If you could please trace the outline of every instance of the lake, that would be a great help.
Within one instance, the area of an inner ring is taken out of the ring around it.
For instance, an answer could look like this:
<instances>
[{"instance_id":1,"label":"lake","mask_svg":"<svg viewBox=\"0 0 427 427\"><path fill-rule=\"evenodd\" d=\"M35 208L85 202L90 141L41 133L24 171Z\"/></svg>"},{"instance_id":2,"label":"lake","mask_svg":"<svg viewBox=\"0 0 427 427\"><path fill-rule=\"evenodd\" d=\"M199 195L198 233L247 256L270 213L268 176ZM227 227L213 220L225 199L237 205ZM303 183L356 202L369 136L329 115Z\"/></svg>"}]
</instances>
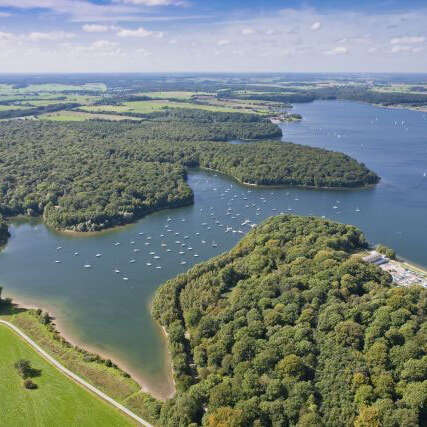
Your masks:
<instances>
[{"instance_id":1,"label":"lake","mask_svg":"<svg viewBox=\"0 0 427 427\"><path fill-rule=\"evenodd\" d=\"M282 125L285 140L344 152L363 162L382 177L381 183L373 189L328 191L284 188L256 188L244 186L223 175L197 170L190 171L188 181L195 194L195 205L152 214L131 225L89 236L59 233L47 228L38 220L13 221L11 228L12 237L0 256L0 279L5 295L48 309L55 314L58 324L74 342L109 356L158 395L167 395L172 390L164 339L159 328L151 319L149 307L154 292L161 283L194 265L231 248L255 224L280 212L317 215L360 226L371 243L381 242L395 249L399 255L427 267L427 126L427 114L411 111L378 108L366 104L332 101L318 101L313 103L296 105L293 111L304 115L302 121Z\"/></svg>"}]
</instances>

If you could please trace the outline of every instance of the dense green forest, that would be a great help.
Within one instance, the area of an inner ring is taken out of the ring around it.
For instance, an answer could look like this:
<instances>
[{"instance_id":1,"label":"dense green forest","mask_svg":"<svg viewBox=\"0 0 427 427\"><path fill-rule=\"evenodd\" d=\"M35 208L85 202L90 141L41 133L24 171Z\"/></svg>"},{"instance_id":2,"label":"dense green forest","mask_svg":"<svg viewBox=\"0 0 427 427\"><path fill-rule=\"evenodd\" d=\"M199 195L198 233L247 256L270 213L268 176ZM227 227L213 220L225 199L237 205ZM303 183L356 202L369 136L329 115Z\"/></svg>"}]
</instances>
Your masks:
<instances>
[{"instance_id":1,"label":"dense green forest","mask_svg":"<svg viewBox=\"0 0 427 427\"><path fill-rule=\"evenodd\" d=\"M331 86L326 87L310 88L306 89L302 88L292 89L284 88L272 90L274 88L265 88L259 93L243 93L230 90L223 91L218 93L218 98L230 99L259 100L287 103L306 102L311 102L315 100L333 100L340 99L345 100L366 102L375 104L392 105L399 104L422 105L427 105L427 94L423 93L397 92L376 91L367 87L351 85Z\"/></svg>"},{"instance_id":2,"label":"dense green forest","mask_svg":"<svg viewBox=\"0 0 427 427\"><path fill-rule=\"evenodd\" d=\"M10 235L8 231L8 227L6 222L0 214L0 246L6 243Z\"/></svg>"},{"instance_id":3,"label":"dense green forest","mask_svg":"<svg viewBox=\"0 0 427 427\"><path fill-rule=\"evenodd\" d=\"M199 265L167 282L157 291L153 305L153 316L166 328L173 364L177 395L163 405L158 422L162 426L332 426L381 427L420 426L426 418L427 386L426 323L424 319L427 291L420 287L392 287L390 275L374 265L365 263L354 253L367 247L364 236L357 228L318 218L282 215L271 218L253 230L231 251Z\"/></svg>"},{"instance_id":4,"label":"dense green forest","mask_svg":"<svg viewBox=\"0 0 427 427\"><path fill-rule=\"evenodd\" d=\"M24 121L6 122L0 127L0 212L3 216L25 215L43 215L45 222L55 228L82 231L93 231L130 222L154 210L192 203L193 193L186 183L186 168L198 166L217 170L231 175L240 181L255 184L282 184L321 187L352 187L375 183L380 179L364 166L344 154L277 141L268 141L237 144L216 141L218 134L225 140L241 135L261 137L270 135L272 124L256 116L193 111L174 113L170 116L155 115L142 123L96 121L64 123ZM254 130L250 125L259 126Z\"/></svg>"},{"instance_id":5,"label":"dense green forest","mask_svg":"<svg viewBox=\"0 0 427 427\"><path fill-rule=\"evenodd\" d=\"M38 116L38 115L64 110L68 110L81 106L77 103L56 103L48 105L35 107L30 108L16 109L0 111L0 119L12 119L18 117Z\"/></svg>"}]
</instances>

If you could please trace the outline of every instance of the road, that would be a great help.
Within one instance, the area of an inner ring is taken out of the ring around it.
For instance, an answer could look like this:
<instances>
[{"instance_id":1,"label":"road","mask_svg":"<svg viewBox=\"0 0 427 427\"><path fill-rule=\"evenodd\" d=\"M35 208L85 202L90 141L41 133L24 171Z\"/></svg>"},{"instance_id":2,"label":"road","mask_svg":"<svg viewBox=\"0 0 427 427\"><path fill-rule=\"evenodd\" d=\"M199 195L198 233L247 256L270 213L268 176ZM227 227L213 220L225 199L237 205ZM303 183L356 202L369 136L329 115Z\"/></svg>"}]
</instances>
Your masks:
<instances>
[{"instance_id":1,"label":"road","mask_svg":"<svg viewBox=\"0 0 427 427\"><path fill-rule=\"evenodd\" d=\"M0 323L9 327L13 330L27 342L49 362L62 372L83 386L123 412L124 413L142 425L148 427L153 427L151 424L144 420L124 406L113 399L65 367L51 356L22 331L14 325L7 321L0 320Z\"/></svg>"}]
</instances>

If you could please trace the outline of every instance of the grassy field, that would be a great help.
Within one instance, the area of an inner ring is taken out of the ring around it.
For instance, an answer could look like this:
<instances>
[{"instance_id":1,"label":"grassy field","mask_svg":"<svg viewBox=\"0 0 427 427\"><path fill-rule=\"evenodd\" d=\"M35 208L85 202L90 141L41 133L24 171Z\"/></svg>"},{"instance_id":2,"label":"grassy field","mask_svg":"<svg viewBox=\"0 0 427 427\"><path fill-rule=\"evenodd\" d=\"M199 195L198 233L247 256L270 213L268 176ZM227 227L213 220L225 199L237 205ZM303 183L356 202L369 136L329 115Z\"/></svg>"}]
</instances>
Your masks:
<instances>
[{"instance_id":1,"label":"grassy field","mask_svg":"<svg viewBox=\"0 0 427 427\"><path fill-rule=\"evenodd\" d=\"M67 368L134 412L145 419L153 421L152 415L157 407L156 402L148 395L142 391L140 385L122 371L114 367L108 367L100 360L95 359L92 354L83 351L71 345L55 332L51 325L43 325L33 310L20 309L13 307L0 312L0 319L6 320L16 325L39 345L49 354ZM69 424L51 424L55 425L71 425ZM2 395L0 383L0 397ZM0 426L2 424L0 414ZM0 369L2 364L0 359Z\"/></svg>"},{"instance_id":2,"label":"grassy field","mask_svg":"<svg viewBox=\"0 0 427 427\"><path fill-rule=\"evenodd\" d=\"M92 426L130 426L135 424L123 414L82 387L77 384L47 362L24 341L5 325L0 325L0 405L1 413L0 424L8 427L19 426L69 426L73 425ZM14 367L14 363L20 359L29 360L34 369L40 370L40 375L32 379L39 387L34 390L28 390L23 387L23 381Z\"/></svg>"},{"instance_id":3,"label":"grassy field","mask_svg":"<svg viewBox=\"0 0 427 427\"><path fill-rule=\"evenodd\" d=\"M94 114L76 111L64 110L62 111L40 115L37 118L41 120L60 121L81 121L98 119L118 121L116 120L134 120L139 121L140 119L136 118L123 116L112 114Z\"/></svg>"},{"instance_id":4,"label":"grassy field","mask_svg":"<svg viewBox=\"0 0 427 427\"><path fill-rule=\"evenodd\" d=\"M30 106L18 105L0 105L0 111L18 110L22 110L26 109L31 108Z\"/></svg>"},{"instance_id":5,"label":"grassy field","mask_svg":"<svg viewBox=\"0 0 427 427\"><path fill-rule=\"evenodd\" d=\"M234 112L238 111L243 112L247 112L244 110L239 110L235 108L216 105L210 105L181 102L176 102L164 100L157 101L139 101L125 102L121 105L94 105L81 107L81 109L90 112L108 112L131 113L136 113L145 114L161 110L167 108L177 108L198 109L210 111L227 112Z\"/></svg>"},{"instance_id":6,"label":"grassy field","mask_svg":"<svg viewBox=\"0 0 427 427\"><path fill-rule=\"evenodd\" d=\"M209 93L205 92L201 92L179 91L168 91L164 92L158 91L160 92L147 92L137 94L139 95L143 95L148 96L153 98L164 99L169 99L171 98L187 100L192 98L193 96L198 95L212 95Z\"/></svg>"}]
</instances>

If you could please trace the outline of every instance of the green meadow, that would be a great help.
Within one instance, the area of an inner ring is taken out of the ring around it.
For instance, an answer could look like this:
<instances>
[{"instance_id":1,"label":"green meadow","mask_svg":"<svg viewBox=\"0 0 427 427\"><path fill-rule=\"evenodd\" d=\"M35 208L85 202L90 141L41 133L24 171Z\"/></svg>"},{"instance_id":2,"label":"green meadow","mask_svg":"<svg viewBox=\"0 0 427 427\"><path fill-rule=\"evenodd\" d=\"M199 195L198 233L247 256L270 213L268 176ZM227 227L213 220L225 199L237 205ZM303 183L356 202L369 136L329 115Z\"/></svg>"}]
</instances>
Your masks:
<instances>
[{"instance_id":1,"label":"green meadow","mask_svg":"<svg viewBox=\"0 0 427 427\"><path fill-rule=\"evenodd\" d=\"M128 426L135 425L129 418L70 379L50 364L17 335L5 325L0 325L0 411L1 415L0 424L9 427L30 425L35 427L58 426ZM39 386L34 391L24 388L22 379L18 374L14 366L15 362L21 359L30 360L32 368L41 372L31 380Z\"/></svg>"}]
</instances>

